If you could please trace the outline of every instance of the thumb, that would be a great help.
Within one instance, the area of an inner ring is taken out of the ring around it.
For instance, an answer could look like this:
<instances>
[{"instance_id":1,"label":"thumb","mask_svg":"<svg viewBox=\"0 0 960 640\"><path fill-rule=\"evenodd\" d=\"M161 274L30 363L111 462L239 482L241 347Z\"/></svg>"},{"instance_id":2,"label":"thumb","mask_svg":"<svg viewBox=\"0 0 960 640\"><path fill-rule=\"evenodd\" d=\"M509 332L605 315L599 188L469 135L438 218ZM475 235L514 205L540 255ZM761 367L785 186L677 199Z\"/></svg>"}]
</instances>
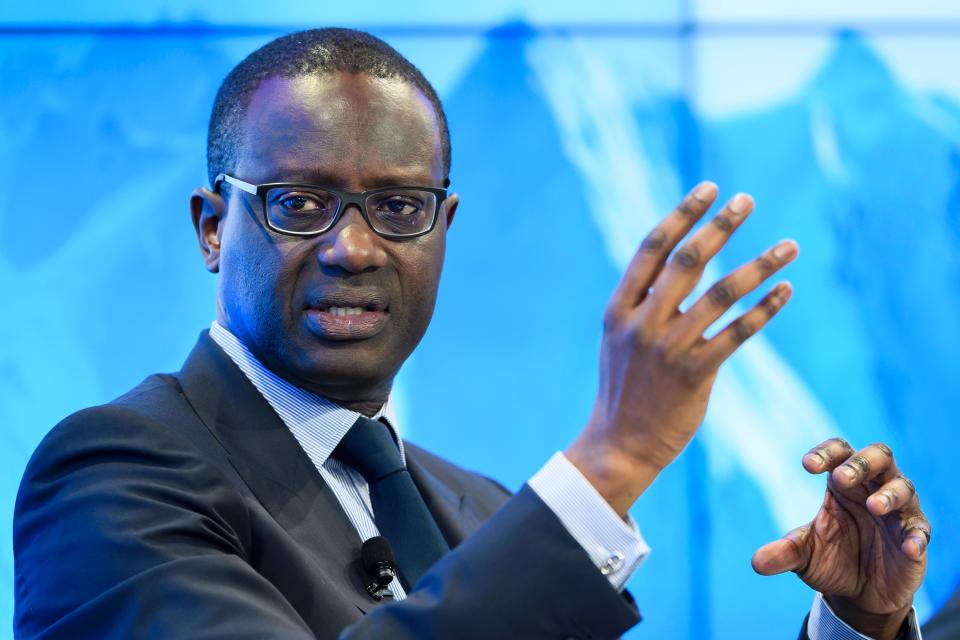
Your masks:
<instances>
[{"instance_id":1,"label":"thumb","mask_svg":"<svg viewBox=\"0 0 960 640\"><path fill-rule=\"evenodd\" d=\"M805 525L791 531L778 540L768 543L756 551L752 559L752 568L760 575L774 575L790 571L804 572L809 564L812 551L811 525Z\"/></svg>"}]
</instances>

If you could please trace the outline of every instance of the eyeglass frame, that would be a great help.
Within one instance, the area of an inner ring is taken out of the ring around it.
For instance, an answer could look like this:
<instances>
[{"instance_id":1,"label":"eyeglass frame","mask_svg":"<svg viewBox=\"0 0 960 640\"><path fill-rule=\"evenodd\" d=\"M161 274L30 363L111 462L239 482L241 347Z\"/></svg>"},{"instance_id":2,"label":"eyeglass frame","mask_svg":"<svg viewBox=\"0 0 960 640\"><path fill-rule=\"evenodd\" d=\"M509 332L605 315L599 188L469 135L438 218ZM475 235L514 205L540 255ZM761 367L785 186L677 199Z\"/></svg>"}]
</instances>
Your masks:
<instances>
[{"instance_id":1,"label":"eyeglass frame","mask_svg":"<svg viewBox=\"0 0 960 640\"><path fill-rule=\"evenodd\" d=\"M448 189L413 185L401 185L381 187L359 192L349 192L323 185L295 182L280 182L256 184L250 183L225 173L219 173L214 180L213 191L219 193L221 183L226 182L251 195L259 197L262 205L262 215L267 228L278 233L298 237L313 237L325 233L335 226L350 205L355 205L369 228L377 235L392 240L404 240L419 237L430 233L436 225L442 205L448 197ZM281 229L273 225L269 219L266 195L272 188L297 187L322 190L335 195L339 198L338 209L327 227L319 231L300 232ZM432 192L436 198L436 203L432 221L428 228L413 234L391 234L378 231L371 222L366 209L366 199L373 194L405 189Z\"/></svg>"}]
</instances>

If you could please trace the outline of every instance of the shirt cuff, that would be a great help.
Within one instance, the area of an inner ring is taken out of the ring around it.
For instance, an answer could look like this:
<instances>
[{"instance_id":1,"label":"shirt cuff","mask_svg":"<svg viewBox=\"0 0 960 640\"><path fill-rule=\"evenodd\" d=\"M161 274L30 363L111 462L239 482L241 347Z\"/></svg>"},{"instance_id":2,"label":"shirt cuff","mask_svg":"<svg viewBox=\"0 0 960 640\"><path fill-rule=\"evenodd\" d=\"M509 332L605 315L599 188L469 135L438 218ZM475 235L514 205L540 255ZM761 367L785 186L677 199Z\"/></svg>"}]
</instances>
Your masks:
<instances>
[{"instance_id":1,"label":"shirt cuff","mask_svg":"<svg viewBox=\"0 0 960 640\"><path fill-rule=\"evenodd\" d=\"M634 520L628 515L627 520L622 519L562 452L558 452L528 481L529 485L554 513L574 539L581 545L600 572L606 576L615 589L622 590L626 582L650 553L650 549L642 537Z\"/></svg>"},{"instance_id":2,"label":"shirt cuff","mask_svg":"<svg viewBox=\"0 0 960 640\"><path fill-rule=\"evenodd\" d=\"M817 593L809 617L807 625L807 633L809 640L873 640L870 636L862 635L837 617L821 593ZM908 632L903 636L905 640L922 640L914 608L908 615Z\"/></svg>"}]
</instances>

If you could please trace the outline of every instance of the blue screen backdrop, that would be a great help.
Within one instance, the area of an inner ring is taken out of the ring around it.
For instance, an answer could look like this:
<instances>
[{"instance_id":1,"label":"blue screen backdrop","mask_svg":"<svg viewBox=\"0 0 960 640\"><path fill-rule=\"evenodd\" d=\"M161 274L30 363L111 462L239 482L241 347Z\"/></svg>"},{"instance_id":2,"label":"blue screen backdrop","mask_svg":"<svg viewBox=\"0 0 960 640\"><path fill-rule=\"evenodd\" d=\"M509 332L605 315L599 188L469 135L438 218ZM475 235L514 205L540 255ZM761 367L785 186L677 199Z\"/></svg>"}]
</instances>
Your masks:
<instances>
[{"instance_id":1,"label":"blue screen backdrop","mask_svg":"<svg viewBox=\"0 0 960 640\"><path fill-rule=\"evenodd\" d=\"M687 451L640 500L633 512L654 552L629 584L646 618L628 637L793 639L812 596L792 575L761 579L748 564L755 547L812 518L822 496L823 480L806 476L798 463L804 450L835 433L856 444L886 440L917 485L935 529L928 578L916 602L923 618L948 597L960 579L960 495L953 488L952 456L960 444L955 418L960 392L960 260L960 7L948 1L908 3L751 2L578 3L501 0L468 9L437 3L366 2L362 7L305 7L289 0L199 3L183 0L119 4L54 2L0 7L0 292L5 303L0 318L0 505L10 515L23 465L46 430L72 411L113 398L155 371L174 371L213 316L215 278L204 270L188 216L188 194L205 181L204 150L207 118L219 81L246 53L290 29L329 25L366 27L410 57L436 85L448 111L453 141L453 187L464 199L449 238L448 258L434 324L397 381L395 396L405 437L516 488L581 429L594 399L602 308L643 234L698 180L713 179L726 197L742 189L755 195L759 210L707 273L707 282L746 261L783 236L798 239L802 257L786 272L797 292L787 310L728 363L720 375L704 427ZM0 520L0 628L9 631L14 607L10 517Z\"/></svg>"}]
</instances>

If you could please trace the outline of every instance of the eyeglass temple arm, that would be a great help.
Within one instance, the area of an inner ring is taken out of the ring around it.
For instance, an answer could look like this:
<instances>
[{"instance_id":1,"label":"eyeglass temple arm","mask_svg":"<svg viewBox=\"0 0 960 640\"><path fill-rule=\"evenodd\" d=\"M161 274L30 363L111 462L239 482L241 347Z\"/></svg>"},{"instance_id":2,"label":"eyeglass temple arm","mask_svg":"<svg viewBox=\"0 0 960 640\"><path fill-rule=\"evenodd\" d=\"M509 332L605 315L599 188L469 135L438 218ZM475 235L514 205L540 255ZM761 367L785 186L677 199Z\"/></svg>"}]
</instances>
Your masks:
<instances>
[{"instance_id":1,"label":"eyeglass temple arm","mask_svg":"<svg viewBox=\"0 0 960 640\"><path fill-rule=\"evenodd\" d=\"M216 178L214 182L215 191L218 188L220 183L224 181L252 195L257 195L257 186L253 184L246 182L224 173L220 173Z\"/></svg>"}]
</instances>

